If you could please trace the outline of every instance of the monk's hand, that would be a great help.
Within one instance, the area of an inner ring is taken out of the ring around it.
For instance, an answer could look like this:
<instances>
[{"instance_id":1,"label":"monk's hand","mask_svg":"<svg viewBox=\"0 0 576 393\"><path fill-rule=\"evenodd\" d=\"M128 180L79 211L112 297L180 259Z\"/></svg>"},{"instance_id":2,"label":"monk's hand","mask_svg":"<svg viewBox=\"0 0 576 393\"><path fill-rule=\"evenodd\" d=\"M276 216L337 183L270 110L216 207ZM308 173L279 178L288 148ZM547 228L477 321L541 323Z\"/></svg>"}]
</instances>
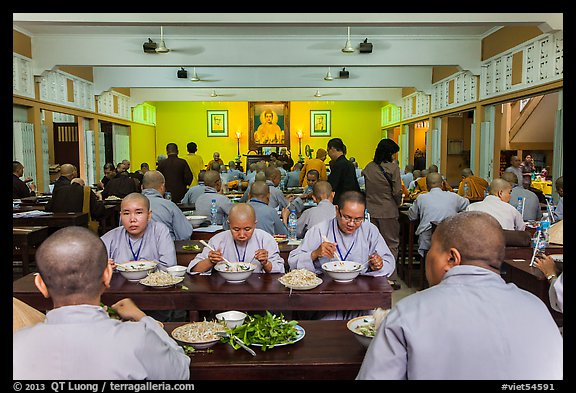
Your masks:
<instances>
[{"instance_id":1,"label":"monk's hand","mask_svg":"<svg viewBox=\"0 0 576 393\"><path fill-rule=\"evenodd\" d=\"M117 265L113 259L109 258L108 259L108 264L112 267L110 268L114 269L118 266Z\"/></svg>"},{"instance_id":2,"label":"monk's hand","mask_svg":"<svg viewBox=\"0 0 576 393\"><path fill-rule=\"evenodd\" d=\"M337 244L329 242L323 241L320 245L316 250L312 252L312 259L315 260L323 256L331 259L335 257L335 253L337 252L336 245Z\"/></svg>"},{"instance_id":3,"label":"monk's hand","mask_svg":"<svg viewBox=\"0 0 576 393\"><path fill-rule=\"evenodd\" d=\"M371 270L375 271L380 270L383 266L383 261L380 255L376 254L372 254L369 258L369 265L371 269Z\"/></svg>"},{"instance_id":4,"label":"monk's hand","mask_svg":"<svg viewBox=\"0 0 576 393\"><path fill-rule=\"evenodd\" d=\"M133 301L129 298L125 298L112 305L111 308L116 311L123 320L138 321L146 315L143 311L139 309Z\"/></svg>"},{"instance_id":5,"label":"monk's hand","mask_svg":"<svg viewBox=\"0 0 576 393\"><path fill-rule=\"evenodd\" d=\"M219 262L223 261L223 259L221 251L217 250L219 251L210 251L208 254L208 258L212 264L215 264Z\"/></svg>"},{"instance_id":6,"label":"monk's hand","mask_svg":"<svg viewBox=\"0 0 576 393\"><path fill-rule=\"evenodd\" d=\"M257 250L256 250L254 258L256 259L263 265L267 264L268 258L268 251L264 249L259 249Z\"/></svg>"}]
</instances>

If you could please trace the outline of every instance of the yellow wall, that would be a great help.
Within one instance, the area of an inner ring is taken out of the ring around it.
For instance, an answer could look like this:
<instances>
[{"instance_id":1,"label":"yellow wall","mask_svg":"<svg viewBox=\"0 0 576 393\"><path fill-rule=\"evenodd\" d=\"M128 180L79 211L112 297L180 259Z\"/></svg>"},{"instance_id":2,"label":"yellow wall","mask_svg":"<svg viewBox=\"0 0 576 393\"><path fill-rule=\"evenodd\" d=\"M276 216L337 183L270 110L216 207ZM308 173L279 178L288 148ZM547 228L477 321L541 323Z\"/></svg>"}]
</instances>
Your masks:
<instances>
[{"instance_id":1,"label":"yellow wall","mask_svg":"<svg viewBox=\"0 0 576 393\"><path fill-rule=\"evenodd\" d=\"M155 127L153 126L136 123L132 123L131 128L130 159L131 157L131 171L134 172L140 169L140 164L146 161L149 165L150 169L155 169L156 158L159 153L156 153L155 136Z\"/></svg>"},{"instance_id":2,"label":"yellow wall","mask_svg":"<svg viewBox=\"0 0 576 393\"><path fill-rule=\"evenodd\" d=\"M248 102L154 102L156 109L156 155L165 153L166 143L177 142L181 158L186 154L186 144L192 140L198 144L198 153L207 162L211 159L213 151L218 151L225 162L233 160L237 154L237 146L235 133L238 129L241 133L240 146L241 155L248 152ZM337 102L327 101L313 102L290 102L290 138L292 157L297 160L299 151L297 131L303 130L302 147L302 156L307 143L315 151L319 148L326 148L328 140L333 137L341 137L347 147L347 157L355 157L362 168L372 159L377 143L381 138L380 115L384 103L380 101L360 102ZM207 137L207 110L228 110L228 123L229 133L228 137ZM331 137L310 137L310 110L331 110ZM136 154L141 141L141 136L132 130L132 153ZM142 135L144 144L151 140L147 133ZM139 165L139 161L133 156L133 161Z\"/></svg>"}]
</instances>

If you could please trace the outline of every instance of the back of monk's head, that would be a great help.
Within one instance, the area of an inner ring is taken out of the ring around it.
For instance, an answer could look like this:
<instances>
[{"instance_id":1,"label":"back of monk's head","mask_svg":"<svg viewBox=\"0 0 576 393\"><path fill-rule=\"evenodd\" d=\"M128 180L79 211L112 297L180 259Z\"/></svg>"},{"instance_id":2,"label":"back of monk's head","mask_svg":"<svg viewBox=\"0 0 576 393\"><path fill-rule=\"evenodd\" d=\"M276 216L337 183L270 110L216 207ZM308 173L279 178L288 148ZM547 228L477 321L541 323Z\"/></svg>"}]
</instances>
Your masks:
<instances>
[{"instance_id":1,"label":"back of monk's head","mask_svg":"<svg viewBox=\"0 0 576 393\"><path fill-rule=\"evenodd\" d=\"M270 192L268 184L265 183L265 181L256 181L251 185L250 190L250 196L257 199L261 200L268 196L269 196Z\"/></svg>"},{"instance_id":2,"label":"back of monk's head","mask_svg":"<svg viewBox=\"0 0 576 393\"><path fill-rule=\"evenodd\" d=\"M426 183L427 187L429 190L433 188L441 187L443 182L442 176L438 173L436 172L432 172L426 175Z\"/></svg>"},{"instance_id":3,"label":"back of monk's head","mask_svg":"<svg viewBox=\"0 0 576 393\"><path fill-rule=\"evenodd\" d=\"M205 172L204 177L204 182L206 186L213 187L213 188L216 186L217 182L221 180L219 172L213 170L209 170Z\"/></svg>"},{"instance_id":4,"label":"back of monk's head","mask_svg":"<svg viewBox=\"0 0 576 393\"><path fill-rule=\"evenodd\" d=\"M102 275L108 263L107 252L104 244L97 235L88 229L80 226L70 226L56 231L43 242L38 249L35 257L39 272L51 295L55 300L70 297L81 298L85 297L89 298L100 294L102 282Z\"/></svg>"},{"instance_id":5,"label":"back of monk's head","mask_svg":"<svg viewBox=\"0 0 576 393\"><path fill-rule=\"evenodd\" d=\"M505 180L512 185L514 185L518 183L518 178L516 174L511 172L504 172L501 177L501 178Z\"/></svg>"},{"instance_id":6,"label":"back of monk's head","mask_svg":"<svg viewBox=\"0 0 576 393\"><path fill-rule=\"evenodd\" d=\"M463 168L461 172L461 176L464 178L468 177L473 175L473 173L471 169L469 168Z\"/></svg>"},{"instance_id":7,"label":"back of monk's head","mask_svg":"<svg viewBox=\"0 0 576 393\"><path fill-rule=\"evenodd\" d=\"M313 189L313 195L319 200L328 199L330 196L332 192L332 188L331 184L327 181L319 181L314 184L312 191Z\"/></svg>"},{"instance_id":8,"label":"back of monk's head","mask_svg":"<svg viewBox=\"0 0 576 393\"><path fill-rule=\"evenodd\" d=\"M438 225L433 234L434 240L439 242L443 251L447 251L451 248L456 248L460 253L463 265L471 265L490 266L496 269L500 269L500 266L505 254L505 242L504 233L500 224L494 217L487 213L476 211L462 212L445 219Z\"/></svg>"},{"instance_id":9,"label":"back of monk's head","mask_svg":"<svg viewBox=\"0 0 576 393\"><path fill-rule=\"evenodd\" d=\"M509 182L502 178L494 178L490 184L490 194L493 195L498 196L499 192L508 190L512 188L512 186Z\"/></svg>"},{"instance_id":10,"label":"back of monk's head","mask_svg":"<svg viewBox=\"0 0 576 393\"><path fill-rule=\"evenodd\" d=\"M148 171L144 174L142 184L142 189L149 189L151 188L156 189L160 188L161 185L165 183L165 178L161 171L153 170L152 171Z\"/></svg>"}]
</instances>

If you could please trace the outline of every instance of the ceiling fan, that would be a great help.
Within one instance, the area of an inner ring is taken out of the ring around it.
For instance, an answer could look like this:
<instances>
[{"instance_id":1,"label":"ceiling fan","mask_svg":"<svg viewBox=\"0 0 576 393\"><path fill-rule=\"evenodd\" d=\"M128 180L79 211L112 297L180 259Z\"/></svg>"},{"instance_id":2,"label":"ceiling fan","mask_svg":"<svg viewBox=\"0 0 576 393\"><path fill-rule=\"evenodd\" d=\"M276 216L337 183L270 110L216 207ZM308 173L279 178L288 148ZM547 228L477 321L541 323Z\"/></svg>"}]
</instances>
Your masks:
<instances>
[{"instance_id":1,"label":"ceiling fan","mask_svg":"<svg viewBox=\"0 0 576 393\"><path fill-rule=\"evenodd\" d=\"M230 94L216 93L215 89L214 91L213 89L211 93L210 92L210 97L214 98L217 97L228 97L236 95L234 94Z\"/></svg>"},{"instance_id":2,"label":"ceiling fan","mask_svg":"<svg viewBox=\"0 0 576 393\"><path fill-rule=\"evenodd\" d=\"M317 90L314 95L314 97L318 98L326 96L332 96L339 95L341 94L337 92L329 93L321 93L320 90Z\"/></svg>"},{"instance_id":3,"label":"ceiling fan","mask_svg":"<svg viewBox=\"0 0 576 393\"><path fill-rule=\"evenodd\" d=\"M163 28L161 25L161 32L160 45L155 42L150 38L148 38L148 41L143 44L143 49L145 53L150 53L154 54L159 53L167 53L171 51L171 49L167 48L165 44L163 33Z\"/></svg>"},{"instance_id":4,"label":"ceiling fan","mask_svg":"<svg viewBox=\"0 0 576 393\"><path fill-rule=\"evenodd\" d=\"M190 81L195 82L217 82L221 80L212 79L208 79L200 78L197 73L196 71L196 67L194 67L193 70L192 76L190 77Z\"/></svg>"}]
</instances>

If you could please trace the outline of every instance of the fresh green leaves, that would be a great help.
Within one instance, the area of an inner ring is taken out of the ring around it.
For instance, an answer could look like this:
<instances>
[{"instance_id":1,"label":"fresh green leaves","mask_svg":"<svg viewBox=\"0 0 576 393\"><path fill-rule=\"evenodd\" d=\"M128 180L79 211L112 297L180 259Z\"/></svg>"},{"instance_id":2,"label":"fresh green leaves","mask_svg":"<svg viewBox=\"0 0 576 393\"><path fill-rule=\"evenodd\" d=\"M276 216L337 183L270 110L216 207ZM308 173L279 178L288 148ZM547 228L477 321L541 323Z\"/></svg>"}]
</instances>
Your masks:
<instances>
[{"instance_id":1,"label":"fresh green leaves","mask_svg":"<svg viewBox=\"0 0 576 393\"><path fill-rule=\"evenodd\" d=\"M200 247L198 245L194 244L195 245L183 245L182 248L184 250L191 251L191 250L195 251L200 250Z\"/></svg>"},{"instance_id":2,"label":"fresh green leaves","mask_svg":"<svg viewBox=\"0 0 576 393\"><path fill-rule=\"evenodd\" d=\"M241 347L235 342L231 336L234 335L239 338L247 345L257 344L261 345L262 352L277 345L289 343L295 340L298 335L298 331L295 327L298 321L285 321L283 314L277 315L272 314L267 310L264 316L257 314L253 316L248 315L247 320L244 324L228 330L230 337L225 337L220 340L227 343L236 349Z\"/></svg>"},{"instance_id":3,"label":"fresh green leaves","mask_svg":"<svg viewBox=\"0 0 576 393\"><path fill-rule=\"evenodd\" d=\"M115 319L121 319L120 316L117 311L101 302L100 305L104 310L106 310L110 318Z\"/></svg>"}]
</instances>

